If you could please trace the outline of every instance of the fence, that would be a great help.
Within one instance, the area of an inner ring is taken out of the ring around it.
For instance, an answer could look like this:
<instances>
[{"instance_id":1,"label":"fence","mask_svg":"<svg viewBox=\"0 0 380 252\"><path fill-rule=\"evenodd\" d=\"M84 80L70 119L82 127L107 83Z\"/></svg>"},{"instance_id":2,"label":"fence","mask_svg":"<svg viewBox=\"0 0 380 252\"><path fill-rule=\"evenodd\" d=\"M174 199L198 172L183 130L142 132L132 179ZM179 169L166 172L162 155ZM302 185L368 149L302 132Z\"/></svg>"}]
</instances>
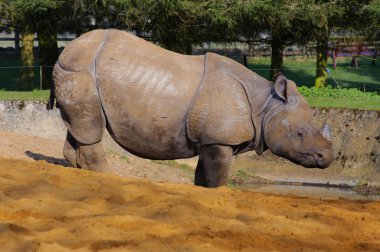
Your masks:
<instances>
[{"instance_id":1,"label":"fence","mask_svg":"<svg viewBox=\"0 0 380 252\"><path fill-rule=\"evenodd\" d=\"M363 91L378 92L380 95L380 59L373 65L373 59L368 57L358 57L358 68L351 66L351 58L338 58L336 64L336 69L333 69L333 63L330 57L328 61L328 73L327 84L334 87L351 88L357 88ZM290 79L296 82L300 86L313 86L316 72L316 56L299 56L288 56L284 58L284 66L283 73ZM21 88L19 79L21 66L20 68L19 57L13 53L0 53L0 90L20 90ZM252 56L247 59L248 67L255 72L264 77L269 79L270 67L270 57L256 56ZM41 88L41 74L44 68L52 68L52 66L40 66L37 61L33 67L34 76L34 80L29 87L30 90ZM243 57L235 58L243 63Z\"/></svg>"},{"instance_id":2,"label":"fence","mask_svg":"<svg viewBox=\"0 0 380 252\"><path fill-rule=\"evenodd\" d=\"M45 68L51 70L53 66L38 66L28 67L22 66L24 67L18 66L6 66L4 67L0 66L0 90L14 91L23 90L32 91L30 90L42 89L42 74ZM28 84L26 88L21 86L20 80L20 76L21 68L33 68L33 74L32 81Z\"/></svg>"},{"instance_id":3,"label":"fence","mask_svg":"<svg viewBox=\"0 0 380 252\"><path fill-rule=\"evenodd\" d=\"M338 58L336 64L336 69L333 69L333 62L331 58L328 59L327 75L327 85L338 88L356 88L368 92L376 92L380 94L380 59L373 65L373 59L366 57L358 57L358 67L351 67L351 58ZM298 86L314 86L316 71L316 56L292 56L284 58L284 67L283 72L287 77L289 79L295 81ZM270 73L270 57L248 57L248 66L251 70L264 77L269 79Z\"/></svg>"}]
</instances>

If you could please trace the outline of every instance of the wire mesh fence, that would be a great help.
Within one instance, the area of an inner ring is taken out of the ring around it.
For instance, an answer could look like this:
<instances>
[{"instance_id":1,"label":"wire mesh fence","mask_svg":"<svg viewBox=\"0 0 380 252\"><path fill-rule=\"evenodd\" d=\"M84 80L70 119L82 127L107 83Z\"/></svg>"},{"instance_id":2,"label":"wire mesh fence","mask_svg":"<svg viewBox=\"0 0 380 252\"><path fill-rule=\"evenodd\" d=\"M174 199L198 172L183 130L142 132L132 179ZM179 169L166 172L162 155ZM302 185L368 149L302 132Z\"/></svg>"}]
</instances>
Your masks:
<instances>
[{"instance_id":1,"label":"wire mesh fence","mask_svg":"<svg viewBox=\"0 0 380 252\"><path fill-rule=\"evenodd\" d=\"M336 69L333 68L333 63L331 59L328 60L327 73L328 71L327 84L333 87L350 88L356 88L368 92L376 92L380 94L380 59L375 62L372 58L364 57L359 57L357 67L351 65L351 58L342 58L337 59ZM19 66L18 56L14 55L0 56L0 90L29 90L42 89L42 73L46 70L51 70L53 66L40 66L37 61L33 67ZM289 56L284 58L284 66L283 73L290 79L296 82L297 86L314 86L316 70L316 56ZM248 67L255 72L268 79L270 75L270 57L259 57L248 57ZM26 86L20 82L20 77L21 69L30 68L30 83Z\"/></svg>"},{"instance_id":2,"label":"wire mesh fence","mask_svg":"<svg viewBox=\"0 0 380 252\"><path fill-rule=\"evenodd\" d=\"M352 58L349 57L345 58L337 58L336 69L334 69L332 59L328 59L327 74L327 85L337 88L356 88L368 92L376 92L380 93L380 60L374 63L374 59L367 57L359 57L357 60L358 66L356 67L351 65ZM311 87L315 85L316 65L316 56L310 56L306 57L300 56L295 56L293 57L285 57L283 73L287 76L288 79L295 81L298 86L306 86ZM251 70L268 79L270 75L270 57L249 57L248 62L248 66Z\"/></svg>"},{"instance_id":3,"label":"wire mesh fence","mask_svg":"<svg viewBox=\"0 0 380 252\"><path fill-rule=\"evenodd\" d=\"M40 66L34 66L30 67L26 66L0 66L0 90L11 91L30 91L38 89L43 90L42 77L44 71L50 71L54 66L44 66L38 65ZM26 79L28 81L21 81L22 78ZM22 74L25 77L21 77Z\"/></svg>"}]
</instances>

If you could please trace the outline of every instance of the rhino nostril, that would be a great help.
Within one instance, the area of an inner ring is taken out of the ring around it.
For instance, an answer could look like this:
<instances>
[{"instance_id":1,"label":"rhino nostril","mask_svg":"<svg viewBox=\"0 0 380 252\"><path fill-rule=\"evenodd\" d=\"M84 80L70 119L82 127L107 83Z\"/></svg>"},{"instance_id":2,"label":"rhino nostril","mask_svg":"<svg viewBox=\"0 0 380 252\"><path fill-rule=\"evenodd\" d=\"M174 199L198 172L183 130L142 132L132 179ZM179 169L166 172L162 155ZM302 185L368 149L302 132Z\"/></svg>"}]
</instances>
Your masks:
<instances>
[{"instance_id":1,"label":"rhino nostril","mask_svg":"<svg viewBox=\"0 0 380 252\"><path fill-rule=\"evenodd\" d=\"M317 152L316 157L318 160L323 160L323 154L319 153L318 154Z\"/></svg>"}]
</instances>

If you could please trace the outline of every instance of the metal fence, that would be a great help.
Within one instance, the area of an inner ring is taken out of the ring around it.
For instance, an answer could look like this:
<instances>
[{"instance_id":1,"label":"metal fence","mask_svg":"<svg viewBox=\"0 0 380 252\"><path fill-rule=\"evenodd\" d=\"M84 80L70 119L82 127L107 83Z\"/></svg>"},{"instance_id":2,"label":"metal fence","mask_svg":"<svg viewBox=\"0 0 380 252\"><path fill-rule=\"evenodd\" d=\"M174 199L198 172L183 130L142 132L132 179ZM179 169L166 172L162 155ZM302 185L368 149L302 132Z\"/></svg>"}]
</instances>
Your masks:
<instances>
[{"instance_id":1,"label":"metal fence","mask_svg":"<svg viewBox=\"0 0 380 252\"><path fill-rule=\"evenodd\" d=\"M342 58L337 58L336 69L334 69L332 59L328 58L327 75L327 85L337 88L356 88L368 92L376 92L380 94L380 60L374 61L374 59L366 57L361 57L357 58L358 67L351 66L352 57ZM283 72L287 77L289 79L295 81L298 86L306 86L311 87L315 85L316 65L316 56L292 56L284 58L284 67ZM249 57L248 62L248 66L251 70L268 79L270 75L270 57Z\"/></svg>"},{"instance_id":2,"label":"metal fence","mask_svg":"<svg viewBox=\"0 0 380 252\"><path fill-rule=\"evenodd\" d=\"M38 89L42 90L42 75L44 70L47 69L51 70L54 66L44 66L38 65L33 67L21 66L0 66L0 90L13 91L23 90L30 91ZM27 88L22 87L20 80L21 69L26 69L24 68L28 68L32 69L33 75L30 83L28 83Z\"/></svg>"},{"instance_id":3,"label":"metal fence","mask_svg":"<svg viewBox=\"0 0 380 252\"><path fill-rule=\"evenodd\" d=\"M374 62L373 59L366 57L358 57L358 67L351 67L351 58L342 58L337 59L336 69L334 69L332 59L328 59L328 73L327 84L334 87L351 88L357 88L363 91L370 92L378 92L380 95L380 60ZM284 58L284 66L283 73L290 79L296 82L298 86L308 86L310 87L314 85L316 70L316 56L289 56ZM20 90L20 70L25 67L19 66L18 56L10 54L4 56L0 51L0 90ZM247 61L250 69L262 76L269 79L270 73L270 57L249 56ZM42 88L41 75L44 69L51 69L53 66L40 66L37 61L34 67L33 65L34 81L29 86L30 90ZM243 58L238 56L237 60L243 63Z\"/></svg>"}]
</instances>

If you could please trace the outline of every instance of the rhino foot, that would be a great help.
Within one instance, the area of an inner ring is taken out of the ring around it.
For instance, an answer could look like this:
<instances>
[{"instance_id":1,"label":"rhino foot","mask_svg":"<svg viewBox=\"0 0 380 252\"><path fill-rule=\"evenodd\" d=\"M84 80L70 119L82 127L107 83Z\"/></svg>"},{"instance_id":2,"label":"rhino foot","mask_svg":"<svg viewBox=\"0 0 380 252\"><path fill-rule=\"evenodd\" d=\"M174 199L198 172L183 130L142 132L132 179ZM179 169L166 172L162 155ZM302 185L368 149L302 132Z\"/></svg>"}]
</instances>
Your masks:
<instances>
[{"instance_id":1,"label":"rhino foot","mask_svg":"<svg viewBox=\"0 0 380 252\"><path fill-rule=\"evenodd\" d=\"M77 149L76 151L77 145L76 141L73 137L69 131L67 133L66 140L64 145L63 154L65 158L69 163L72 167L78 168L77 157Z\"/></svg>"},{"instance_id":2,"label":"rhino foot","mask_svg":"<svg viewBox=\"0 0 380 252\"><path fill-rule=\"evenodd\" d=\"M64 156L73 167L82 168L94 171L106 173L112 173L108 166L106 159L104 150L103 150L101 142L99 142L92 144L83 144L78 142L68 131L66 141L64 147Z\"/></svg>"},{"instance_id":3,"label":"rhino foot","mask_svg":"<svg viewBox=\"0 0 380 252\"><path fill-rule=\"evenodd\" d=\"M231 166L233 152L232 147L228 146L216 145L210 145L202 147L199 157L199 160L196 168L195 175L195 185L206 187L215 187L227 185L228 174Z\"/></svg>"}]
</instances>

